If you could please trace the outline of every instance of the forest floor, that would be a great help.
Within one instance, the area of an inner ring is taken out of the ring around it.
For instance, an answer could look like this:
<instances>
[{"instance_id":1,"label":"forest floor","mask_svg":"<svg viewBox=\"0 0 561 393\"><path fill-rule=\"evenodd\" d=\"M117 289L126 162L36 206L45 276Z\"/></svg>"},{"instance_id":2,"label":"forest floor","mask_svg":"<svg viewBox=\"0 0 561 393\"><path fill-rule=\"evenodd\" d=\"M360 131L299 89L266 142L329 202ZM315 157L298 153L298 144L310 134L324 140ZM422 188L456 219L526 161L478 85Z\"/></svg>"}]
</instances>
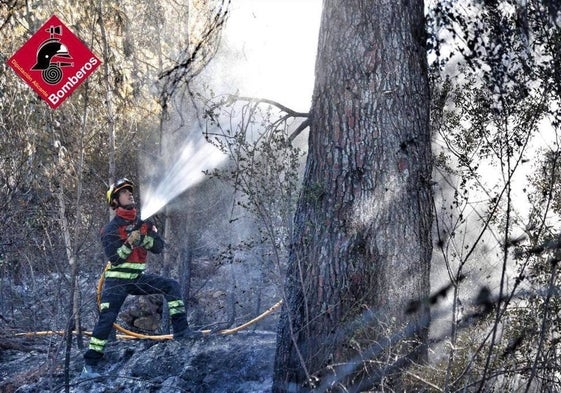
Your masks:
<instances>
[{"instance_id":1,"label":"forest floor","mask_svg":"<svg viewBox=\"0 0 561 393\"><path fill-rule=\"evenodd\" d=\"M66 392L122 392L127 393L178 392L263 393L271 390L278 310L257 323L234 334L207 334L200 338L185 341L138 339L116 339L108 343L101 369L103 377L94 379L85 379L80 376L84 364L83 357L88 341L87 335L80 345L75 334L69 351L63 334L20 336L15 334L51 330L64 331L65 320L68 316L64 300L69 298L66 290L60 283L60 277L53 275L36 276L32 282L15 283L0 283L0 291L4 299L0 313L0 393ZM211 266L210 262L198 261L196 273L191 283L191 295L188 300L189 319L191 327L197 330L234 328L254 318L278 301L278 292L246 266L238 264ZM130 296L121 311L118 323L127 329L141 333L158 335L168 333L159 321L163 310L161 297ZM99 272L81 276L83 317L82 324L85 331L91 331L97 317L95 301L96 283ZM138 329L141 324L157 326L154 332Z\"/></svg>"},{"instance_id":2,"label":"forest floor","mask_svg":"<svg viewBox=\"0 0 561 393\"><path fill-rule=\"evenodd\" d=\"M211 335L187 341L117 340L108 344L105 358L99 368L103 376L96 378L81 378L82 363L80 350L73 348L70 354L70 365L66 371L64 365L64 349L52 338L36 338L14 343L13 348L0 350L0 391L6 393L62 392L66 391L78 393L103 392L145 393L152 392L183 392L202 393L211 392L252 393L269 392L272 384L273 361L275 350L275 333L259 331L255 332L242 332L231 335ZM68 376L66 381L65 370Z\"/></svg>"}]
</instances>

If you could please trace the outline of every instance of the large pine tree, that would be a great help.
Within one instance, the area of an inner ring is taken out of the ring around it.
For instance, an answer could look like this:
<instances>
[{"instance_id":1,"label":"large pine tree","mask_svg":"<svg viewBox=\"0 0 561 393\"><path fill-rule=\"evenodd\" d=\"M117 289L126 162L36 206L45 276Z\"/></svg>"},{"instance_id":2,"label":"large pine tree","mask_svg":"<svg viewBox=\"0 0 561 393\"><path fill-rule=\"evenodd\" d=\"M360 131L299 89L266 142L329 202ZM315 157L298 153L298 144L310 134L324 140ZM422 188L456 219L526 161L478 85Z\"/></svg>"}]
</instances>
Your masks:
<instances>
[{"instance_id":1,"label":"large pine tree","mask_svg":"<svg viewBox=\"0 0 561 393\"><path fill-rule=\"evenodd\" d=\"M367 386L392 367L365 361L364 357L380 361L382 352L394 351L392 359L417 359L425 357L429 312L424 299L428 298L431 251L431 154L429 128L429 95L422 0L325 0L320 28L315 87L312 101L308 159L295 219L295 229L288 267L285 305L281 316L275 364L274 392L306 391L310 376L320 386L327 387L334 379L347 386ZM370 368L370 378L364 371ZM398 360L393 365L404 364Z\"/></svg>"}]
</instances>

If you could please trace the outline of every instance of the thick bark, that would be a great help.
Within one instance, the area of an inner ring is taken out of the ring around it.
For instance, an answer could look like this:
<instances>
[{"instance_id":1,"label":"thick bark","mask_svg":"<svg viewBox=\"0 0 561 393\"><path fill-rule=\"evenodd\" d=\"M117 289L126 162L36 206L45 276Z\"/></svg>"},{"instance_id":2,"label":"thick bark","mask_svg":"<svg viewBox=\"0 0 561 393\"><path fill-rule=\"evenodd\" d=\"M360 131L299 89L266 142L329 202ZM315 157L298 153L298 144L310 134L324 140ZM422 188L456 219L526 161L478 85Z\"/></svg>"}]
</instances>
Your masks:
<instances>
[{"instance_id":1,"label":"thick bark","mask_svg":"<svg viewBox=\"0 0 561 393\"><path fill-rule=\"evenodd\" d=\"M427 336L429 311L423 300L428 297L431 250L431 157L429 127L429 102L422 0L325 0L320 30L315 86L312 104L308 158L303 187L295 218L295 229L288 270L285 307L281 316L275 367L274 392L302 391L310 376L319 377L319 384L325 386L326 373L335 374L346 385L358 383L362 363L350 364L365 355L376 360L382 348L376 344L390 337L395 341L405 336L416 341L401 345L391 345L397 356L404 356L420 348L413 357L422 359ZM406 313L411 301L417 301L420 306Z\"/></svg>"}]
</instances>

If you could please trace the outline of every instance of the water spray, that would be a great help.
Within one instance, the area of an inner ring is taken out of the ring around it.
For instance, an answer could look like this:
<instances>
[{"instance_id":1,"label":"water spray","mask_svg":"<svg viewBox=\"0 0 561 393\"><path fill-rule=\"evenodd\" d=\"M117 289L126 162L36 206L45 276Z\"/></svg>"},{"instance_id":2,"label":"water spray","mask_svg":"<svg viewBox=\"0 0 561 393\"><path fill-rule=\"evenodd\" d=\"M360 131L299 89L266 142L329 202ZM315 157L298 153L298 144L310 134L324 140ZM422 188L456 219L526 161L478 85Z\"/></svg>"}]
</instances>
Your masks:
<instances>
[{"instance_id":1,"label":"water spray","mask_svg":"<svg viewBox=\"0 0 561 393\"><path fill-rule=\"evenodd\" d=\"M226 155L222 153L215 147L205 142L196 143L191 141L187 144L170 169L155 187L148 186L141 189L142 193L142 202L141 219L146 220L155 214L168 204L173 199L201 181L205 176L204 171L212 169L225 160Z\"/></svg>"}]
</instances>

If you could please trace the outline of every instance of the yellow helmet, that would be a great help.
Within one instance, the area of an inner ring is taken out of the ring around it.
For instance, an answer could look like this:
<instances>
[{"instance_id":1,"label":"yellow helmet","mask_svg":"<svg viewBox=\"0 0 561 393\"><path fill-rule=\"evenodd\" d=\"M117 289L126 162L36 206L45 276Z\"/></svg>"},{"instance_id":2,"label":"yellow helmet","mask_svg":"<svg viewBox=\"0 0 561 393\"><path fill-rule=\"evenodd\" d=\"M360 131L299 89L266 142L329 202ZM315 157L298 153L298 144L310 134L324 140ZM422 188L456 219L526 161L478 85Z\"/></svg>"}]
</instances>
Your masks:
<instances>
[{"instance_id":1,"label":"yellow helmet","mask_svg":"<svg viewBox=\"0 0 561 393\"><path fill-rule=\"evenodd\" d=\"M132 193L134 189L134 183L126 178L121 178L113 183L106 193L107 204L114 209L118 207L114 200L114 199L118 197L118 193L123 189L128 188Z\"/></svg>"}]
</instances>

